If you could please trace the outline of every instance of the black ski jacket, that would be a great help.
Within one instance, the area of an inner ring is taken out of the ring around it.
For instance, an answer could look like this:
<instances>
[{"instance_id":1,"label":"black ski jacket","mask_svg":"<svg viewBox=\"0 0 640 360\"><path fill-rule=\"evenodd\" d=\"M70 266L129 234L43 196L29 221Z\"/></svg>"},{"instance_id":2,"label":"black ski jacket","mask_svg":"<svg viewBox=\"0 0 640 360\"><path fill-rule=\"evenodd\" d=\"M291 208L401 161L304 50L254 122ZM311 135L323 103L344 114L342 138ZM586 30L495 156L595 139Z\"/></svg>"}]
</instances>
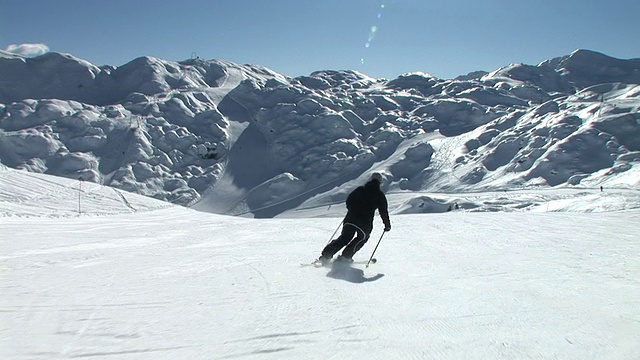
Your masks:
<instances>
[{"instance_id":1,"label":"black ski jacket","mask_svg":"<svg viewBox=\"0 0 640 360\"><path fill-rule=\"evenodd\" d=\"M386 228L390 228L390 223L387 200L384 194L380 189L380 183L376 180L370 180L363 186L358 187L348 195L346 202L346 206L348 210L344 220L344 224L352 224L360 228L368 234L370 234L373 228L373 221L376 208L377 209Z\"/></svg>"}]
</instances>

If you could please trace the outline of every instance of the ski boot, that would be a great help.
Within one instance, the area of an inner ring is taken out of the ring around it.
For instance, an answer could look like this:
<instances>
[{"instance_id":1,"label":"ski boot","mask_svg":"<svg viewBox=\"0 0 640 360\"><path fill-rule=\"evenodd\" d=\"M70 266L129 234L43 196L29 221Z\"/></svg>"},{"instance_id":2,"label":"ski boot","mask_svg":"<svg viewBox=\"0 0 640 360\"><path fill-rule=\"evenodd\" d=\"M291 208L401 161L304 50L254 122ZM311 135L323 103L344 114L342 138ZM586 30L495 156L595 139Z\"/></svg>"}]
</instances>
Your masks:
<instances>
[{"instance_id":1,"label":"ski boot","mask_svg":"<svg viewBox=\"0 0 640 360\"><path fill-rule=\"evenodd\" d=\"M351 258L346 257L342 255L339 255L336 259L335 261L337 262L344 263L348 264L353 263L354 260Z\"/></svg>"}]
</instances>

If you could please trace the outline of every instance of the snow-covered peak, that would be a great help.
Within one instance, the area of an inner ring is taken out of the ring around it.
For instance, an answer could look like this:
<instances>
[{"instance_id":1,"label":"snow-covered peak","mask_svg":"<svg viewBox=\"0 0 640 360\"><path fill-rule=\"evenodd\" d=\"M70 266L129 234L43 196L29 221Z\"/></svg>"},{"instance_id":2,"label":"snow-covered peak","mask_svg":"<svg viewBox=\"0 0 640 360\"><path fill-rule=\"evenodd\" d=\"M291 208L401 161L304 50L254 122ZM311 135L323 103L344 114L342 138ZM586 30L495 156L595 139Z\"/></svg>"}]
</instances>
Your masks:
<instances>
[{"instance_id":1,"label":"snow-covered peak","mask_svg":"<svg viewBox=\"0 0 640 360\"><path fill-rule=\"evenodd\" d=\"M176 90L211 88L221 86L227 78L230 71L242 72L256 76L246 76L258 79L276 77L284 78L283 76L263 67L253 66L242 66L228 62L220 61L189 60L181 62L175 62L147 56L135 59L119 67L111 66L98 67L86 61L67 54L51 52L32 58L17 57L1 58L0 75L6 85L0 90L0 103L9 103L26 99L48 99L73 100L92 105L108 105L120 102L134 92L150 96Z\"/></svg>"},{"instance_id":2,"label":"snow-covered peak","mask_svg":"<svg viewBox=\"0 0 640 360\"><path fill-rule=\"evenodd\" d=\"M21 55L10 52L4 51L5 50L0 50L0 58L6 58L10 59L15 58L24 58Z\"/></svg>"},{"instance_id":3,"label":"snow-covered peak","mask_svg":"<svg viewBox=\"0 0 640 360\"><path fill-rule=\"evenodd\" d=\"M346 83L348 84L355 83L375 83L376 79L369 76L360 72L352 70L326 70L322 71L317 71L310 74L311 77L315 77L324 79L330 82L334 86Z\"/></svg>"},{"instance_id":4,"label":"snow-covered peak","mask_svg":"<svg viewBox=\"0 0 640 360\"><path fill-rule=\"evenodd\" d=\"M560 68L566 71L572 81L581 87L589 86L607 82L619 82L640 84L640 59L621 60L598 53L584 50L573 52L566 60L560 62Z\"/></svg>"},{"instance_id":5,"label":"snow-covered peak","mask_svg":"<svg viewBox=\"0 0 640 360\"><path fill-rule=\"evenodd\" d=\"M620 82L640 84L640 59L621 60L596 52L588 50L577 50L569 55L552 59L542 62L536 66L523 64L512 64L494 71L482 77L483 82L492 82L504 81L511 84L518 83L532 84L548 92L571 93L583 88L599 84Z\"/></svg>"},{"instance_id":6,"label":"snow-covered peak","mask_svg":"<svg viewBox=\"0 0 640 360\"><path fill-rule=\"evenodd\" d=\"M549 65L571 83L578 88L582 88L603 83L609 83L618 82L640 84L640 59L630 59L626 60L614 58L598 52L581 49L577 49L569 55L545 62L540 65Z\"/></svg>"},{"instance_id":7,"label":"snow-covered peak","mask_svg":"<svg viewBox=\"0 0 640 360\"><path fill-rule=\"evenodd\" d=\"M531 85L539 88L548 93L556 92L567 93L572 91L571 86L562 78L562 74L558 73L555 69L545 66L535 66L523 64L513 64L501 68L486 75L481 78L482 82L490 83L505 82L511 86L526 85Z\"/></svg>"},{"instance_id":8,"label":"snow-covered peak","mask_svg":"<svg viewBox=\"0 0 640 360\"><path fill-rule=\"evenodd\" d=\"M68 54L51 52L40 56L32 58L20 57L0 58L0 76L3 80L3 85L0 89L0 103L9 103L26 99L40 99L47 98L82 101L86 99L84 87L93 83L100 72L99 68L85 61Z\"/></svg>"}]
</instances>

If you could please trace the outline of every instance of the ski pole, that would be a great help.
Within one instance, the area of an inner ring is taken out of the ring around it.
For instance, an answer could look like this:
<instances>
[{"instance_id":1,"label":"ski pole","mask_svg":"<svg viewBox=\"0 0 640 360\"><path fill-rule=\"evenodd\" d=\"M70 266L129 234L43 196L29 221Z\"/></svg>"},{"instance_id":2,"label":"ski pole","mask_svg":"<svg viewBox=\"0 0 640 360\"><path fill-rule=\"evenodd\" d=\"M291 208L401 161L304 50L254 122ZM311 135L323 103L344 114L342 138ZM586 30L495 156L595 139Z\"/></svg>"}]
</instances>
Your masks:
<instances>
[{"instance_id":1,"label":"ski pole","mask_svg":"<svg viewBox=\"0 0 640 360\"><path fill-rule=\"evenodd\" d=\"M332 241L338 231L342 225L344 221L345 220L343 220L336 229L332 235L327 243L328 244Z\"/></svg>"},{"instance_id":2,"label":"ski pole","mask_svg":"<svg viewBox=\"0 0 640 360\"><path fill-rule=\"evenodd\" d=\"M378 242L371 255L371 256L366 265L366 267L367 269L369 265L372 260L375 253L385 233L384 231L383 231Z\"/></svg>"}]
</instances>

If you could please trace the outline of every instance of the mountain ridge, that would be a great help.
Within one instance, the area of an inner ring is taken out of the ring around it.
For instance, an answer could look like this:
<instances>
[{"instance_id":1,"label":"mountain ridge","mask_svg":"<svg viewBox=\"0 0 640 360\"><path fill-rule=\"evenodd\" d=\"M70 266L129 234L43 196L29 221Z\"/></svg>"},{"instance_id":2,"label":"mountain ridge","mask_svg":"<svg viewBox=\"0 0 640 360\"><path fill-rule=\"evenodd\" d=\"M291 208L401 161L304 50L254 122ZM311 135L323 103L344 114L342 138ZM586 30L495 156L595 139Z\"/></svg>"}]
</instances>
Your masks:
<instances>
[{"instance_id":1,"label":"mountain ridge","mask_svg":"<svg viewBox=\"0 0 640 360\"><path fill-rule=\"evenodd\" d=\"M219 60L192 59L176 63L152 57L140 57L120 67L96 66L67 54L49 53L34 59L0 57L0 78L7 79L0 93L0 162L11 167L96 182L202 210L227 214L271 217L306 203L330 203L344 198L344 187L353 187L374 170L384 173L386 190L409 191L471 191L481 189L524 188L532 186L637 186L640 124L640 59L621 60L588 50L576 50L572 54L551 59L536 65L512 64L490 72L478 72L446 81L422 72L406 73L393 80L376 79L352 70L324 70L293 78L258 65L241 65Z\"/></svg>"}]
</instances>

